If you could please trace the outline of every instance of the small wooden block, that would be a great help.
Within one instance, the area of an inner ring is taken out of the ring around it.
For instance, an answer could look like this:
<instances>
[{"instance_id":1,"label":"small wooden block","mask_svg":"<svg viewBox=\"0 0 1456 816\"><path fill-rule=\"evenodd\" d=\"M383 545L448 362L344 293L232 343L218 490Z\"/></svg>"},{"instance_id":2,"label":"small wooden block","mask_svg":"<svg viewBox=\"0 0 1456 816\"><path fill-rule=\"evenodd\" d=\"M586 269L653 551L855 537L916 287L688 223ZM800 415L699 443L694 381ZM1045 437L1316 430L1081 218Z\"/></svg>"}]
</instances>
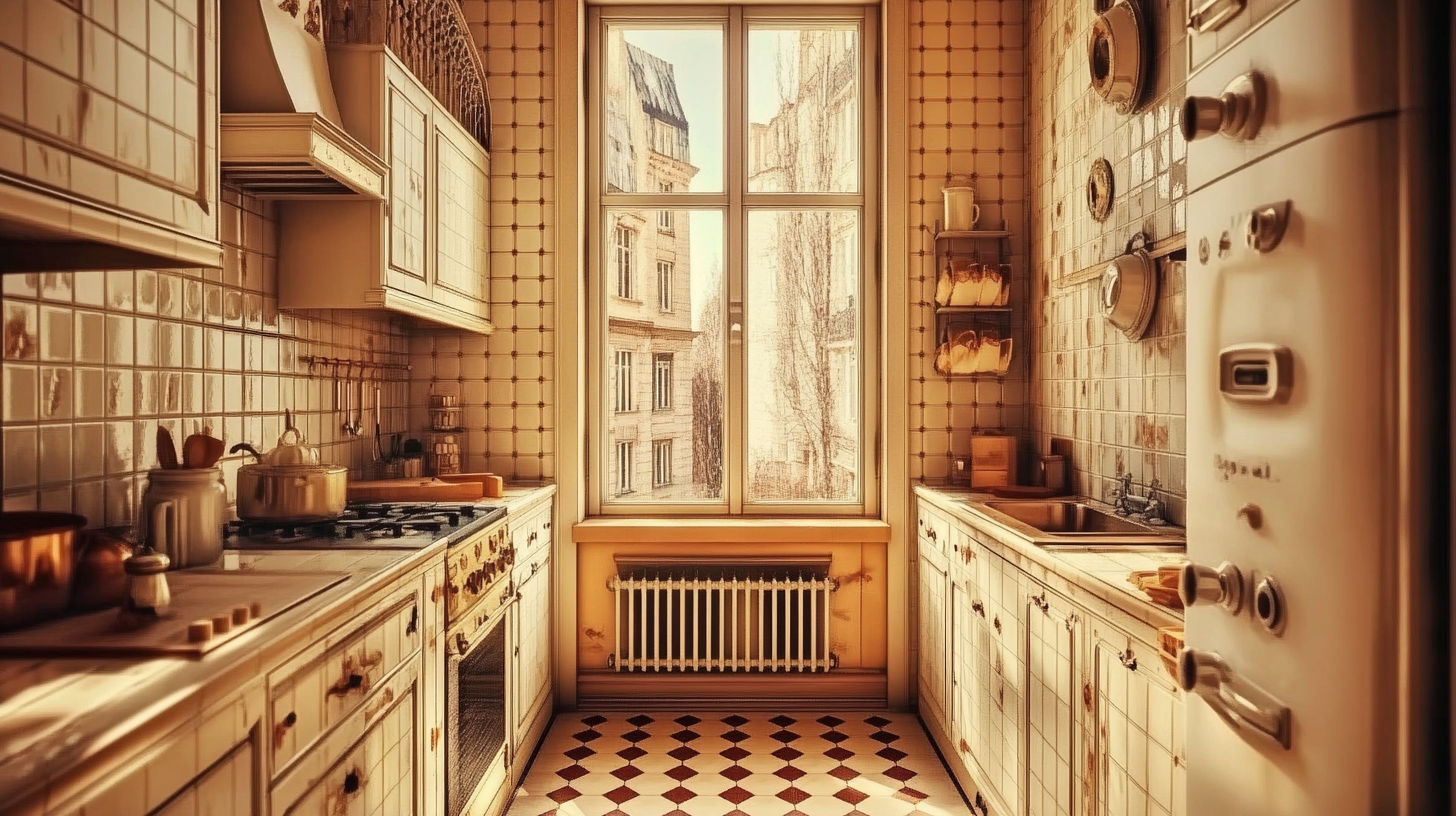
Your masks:
<instances>
[{"instance_id":1,"label":"small wooden block","mask_svg":"<svg viewBox=\"0 0 1456 816\"><path fill-rule=\"evenodd\" d=\"M232 627L232 619L229 614L215 616L212 620L212 626L216 634L223 634L229 632Z\"/></svg>"},{"instance_id":2,"label":"small wooden block","mask_svg":"<svg viewBox=\"0 0 1456 816\"><path fill-rule=\"evenodd\" d=\"M245 606L237 606L232 611L232 623L236 626L240 626L249 622L251 616L249 607Z\"/></svg>"},{"instance_id":3,"label":"small wooden block","mask_svg":"<svg viewBox=\"0 0 1456 816\"><path fill-rule=\"evenodd\" d=\"M192 643L202 643L211 639L213 635L213 625L211 620L199 620L189 623L187 631L188 641Z\"/></svg>"}]
</instances>

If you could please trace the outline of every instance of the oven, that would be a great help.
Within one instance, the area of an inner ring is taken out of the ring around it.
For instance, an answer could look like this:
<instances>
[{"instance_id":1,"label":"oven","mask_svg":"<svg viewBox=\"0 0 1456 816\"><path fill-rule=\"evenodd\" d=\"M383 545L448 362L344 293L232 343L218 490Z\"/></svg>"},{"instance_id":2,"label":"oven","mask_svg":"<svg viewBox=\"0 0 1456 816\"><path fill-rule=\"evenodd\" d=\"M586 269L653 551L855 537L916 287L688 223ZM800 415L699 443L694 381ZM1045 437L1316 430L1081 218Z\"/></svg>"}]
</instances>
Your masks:
<instances>
[{"instance_id":1,"label":"oven","mask_svg":"<svg viewBox=\"0 0 1456 816\"><path fill-rule=\"evenodd\" d=\"M509 793L508 612L514 593L509 576L513 555L507 523L503 521L476 536L446 550L447 608L445 695L446 800L448 816L472 816L492 811L499 797Z\"/></svg>"}]
</instances>

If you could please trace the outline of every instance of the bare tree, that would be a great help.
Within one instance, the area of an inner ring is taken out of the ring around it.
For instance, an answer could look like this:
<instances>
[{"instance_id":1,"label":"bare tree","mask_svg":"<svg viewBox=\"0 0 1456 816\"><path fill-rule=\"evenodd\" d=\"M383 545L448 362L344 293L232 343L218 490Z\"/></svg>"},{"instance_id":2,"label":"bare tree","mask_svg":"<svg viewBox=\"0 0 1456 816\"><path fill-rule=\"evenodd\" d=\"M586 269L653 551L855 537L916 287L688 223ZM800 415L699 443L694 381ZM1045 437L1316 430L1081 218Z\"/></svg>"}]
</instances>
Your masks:
<instances>
[{"instance_id":1,"label":"bare tree","mask_svg":"<svg viewBox=\"0 0 1456 816\"><path fill-rule=\"evenodd\" d=\"M712 282L708 288L711 294L698 314L698 334L694 341L693 357L694 373L692 383L693 424L693 482L705 493L699 498L716 498L721 497L724 473L724 380L722 346L724 322L721 267L715 266L709 275Z\"/></svg>"},{"instance_id":2,"label":"bare tree","mask_svg":"<svg viewBox=\"0 0 1456 816\"><path fill-rule=\"evenodd\" d=\"M775 476L787 480L769 491L779 498L804 499L834 498L840 491L845 478L837 472L836 453L849 442L835 417L834 369L831 349L846 325L833 314L833 259L835 226L832 212L822 210L789 210L777 213L773 255L778 329L775 345L774 378L779 389L778 420L787 439L811 453L805 467L796 468L790 460L774 474L763 473L760 489L769 487ZM777 56L780 108L772 123L778 189L789 191L822 191L834 189L836 158L830 100L837 89L831 87L835 56L821 32L803 31L798 49L781 49Z\"/></svg>"}]
</instances>

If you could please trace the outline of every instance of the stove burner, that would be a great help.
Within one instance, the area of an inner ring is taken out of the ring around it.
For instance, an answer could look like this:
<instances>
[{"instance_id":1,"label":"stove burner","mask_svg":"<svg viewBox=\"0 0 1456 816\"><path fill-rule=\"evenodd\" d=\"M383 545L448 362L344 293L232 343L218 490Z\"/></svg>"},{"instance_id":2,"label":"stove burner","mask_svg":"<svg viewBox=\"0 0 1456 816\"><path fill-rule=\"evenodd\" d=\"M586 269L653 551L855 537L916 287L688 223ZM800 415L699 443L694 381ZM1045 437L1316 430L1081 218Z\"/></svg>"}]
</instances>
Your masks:
<instances>
[{"instance_id":1,"label":"stove burner","mask_svg":"<svg viewBox=\"0 0 1456 816\"><path fill-rule=\"evenodd\" d=\"M349 505L338 520L319 522L285 523L234 521L225 526L225 537L229 539L248 539L246 546L263 547L270 542L298 546L314 542L326 548L333 542L354 540L399 539L420 535L435 535L476 519L478 510L492 515L504 512L504 508L432 503L355 503Z\"/></svg>"}]
</instances>

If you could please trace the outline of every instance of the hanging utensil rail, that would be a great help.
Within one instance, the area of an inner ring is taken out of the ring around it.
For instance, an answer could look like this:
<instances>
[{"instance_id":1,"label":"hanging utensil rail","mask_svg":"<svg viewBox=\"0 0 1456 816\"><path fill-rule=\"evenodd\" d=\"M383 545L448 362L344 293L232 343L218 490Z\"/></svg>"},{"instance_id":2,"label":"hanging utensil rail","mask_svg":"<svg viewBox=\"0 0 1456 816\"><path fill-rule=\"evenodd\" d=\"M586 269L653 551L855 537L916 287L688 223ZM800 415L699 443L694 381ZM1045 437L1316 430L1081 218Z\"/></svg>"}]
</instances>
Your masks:
<instances>
[{"instance_id":1,"label":"hanging utensil rail","mask_svg":"<svg viewBox=\"0 0 1456 816\"><path fill-rule=\"evenodd\" d=\"M308 355L301 355L298 360L307 365L311 376L317 376L320 369L325 369L335 380L341 377L341 371L345 372L344 378L350 380L383 380L384 371L399 371L408 372L412 370L412 365L403 363L373 362L343 358L336 358Z\"/></svg>"}]
</instances>

